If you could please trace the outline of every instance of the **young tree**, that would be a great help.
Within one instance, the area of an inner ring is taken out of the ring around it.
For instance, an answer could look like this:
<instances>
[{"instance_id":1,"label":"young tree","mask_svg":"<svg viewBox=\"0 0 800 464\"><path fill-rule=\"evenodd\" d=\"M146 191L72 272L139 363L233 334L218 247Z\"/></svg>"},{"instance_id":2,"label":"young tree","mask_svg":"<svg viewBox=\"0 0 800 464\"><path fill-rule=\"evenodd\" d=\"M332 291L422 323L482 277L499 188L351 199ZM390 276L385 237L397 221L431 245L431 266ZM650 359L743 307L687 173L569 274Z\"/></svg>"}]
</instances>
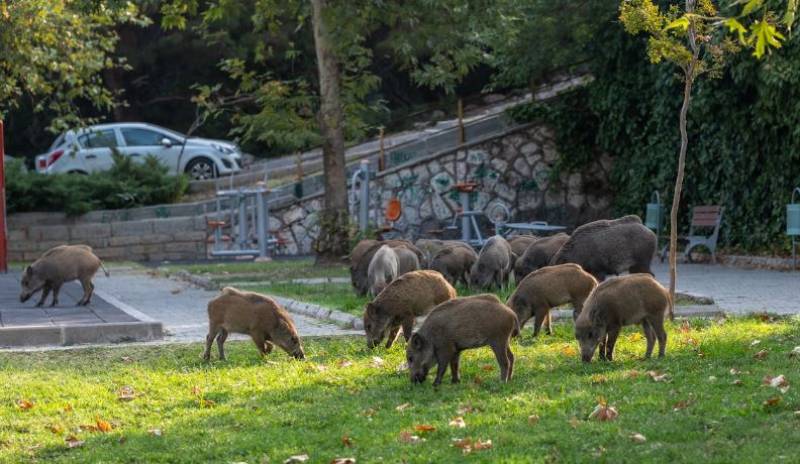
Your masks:
<instances>
[{"instance_id":1,"label":"young tree","mask_svg":"<svg viewBox=\"0 0 800 464\"><path fill-rule=\"evenodd\" d=\"M669 246L670 294L674 302L677 276L676 256L677 246L678 215L684 177L686 155L688 148L687 119L694 83L698 77L704 74L717 76L724 62L724 54L738 52L742 47L752 49L755 57L760 60L773 49L780 48L784 37L779 28L790 30L794 23L798 0L787 0L785 9L781 18L764 0L731 1L722 15L712 0L685 0L683 6L674 3L664 12L651 0L624 0L620 6L620 19L629 34L647 33L648 37L648 57L653 64L665 60L678 66L682 73L683 83L683 99L679 115L680 145L676 178L670 215L670 242ZM734 34L733 39L725 33Z\"/></svg>"},{"instance_id":2,"label":"young tree","mask_svg":"<svg viewBox=\"0 0 800 464\"><path fill-rule=\"evenodd\" d=\"M123 22L144 23L133 3L125 1L26 0L0 0L0 48L2 55L0 62L0 118L18 106L21 98L30 98L36 102L34 107L35 111L45 111L56 116L52 124L52 130L62 130L87 120L80 115L80 103L87 103L101 111L111 110L115 103L115 95L104 86L102 76L104 70L124 65L121 61L113 57L117 38L113 25Z\"/></svg>"}]
</instances>

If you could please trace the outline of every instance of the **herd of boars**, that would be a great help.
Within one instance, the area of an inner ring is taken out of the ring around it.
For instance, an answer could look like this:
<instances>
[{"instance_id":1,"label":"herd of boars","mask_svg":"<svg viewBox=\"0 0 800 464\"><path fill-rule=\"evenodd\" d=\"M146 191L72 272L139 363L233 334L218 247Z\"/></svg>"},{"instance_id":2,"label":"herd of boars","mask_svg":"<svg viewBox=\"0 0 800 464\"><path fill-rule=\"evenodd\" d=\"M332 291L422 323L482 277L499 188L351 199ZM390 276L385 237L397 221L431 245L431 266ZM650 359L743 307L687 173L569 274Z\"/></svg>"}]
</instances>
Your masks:
<instances>
[{"instance_id":1,"label":"herd of boars","mask_svg":"<svg viewBox=\"0 0 800 464\"><path fill-rule=\"evenodd\" d=\"M385 346L390 349L402 329L411 382L422 383L433 366L438 366L434 385L439 385L449 366L453 383L459 382L459 355L463 350L485 346L492 348L500 368L501 381L507 382L512 376L515 359L509 344L528 320L534 319L534 337L544 325L547 334L551 333L550 310L555 307L571 303L581 359L589 363L599 346L600 359L612 361L615 344L621 327L641 323L647 343L645 357L650 357L657 340L660 357L665 355L666 337L663 318L673 316L673 304L668 293L654 278L649 265L656 251L656 237L635 215L612 220L600 220L578 227L571 236L564 233L542 238L528 235L506 239L500 236L491 237L477 254L469 245L459 241L421 239L414 243L404 240L361 240L350 254L351 281L356 293L372 296L362 315L369 349L386 340ZM305 359L302 344L288 311L268 296L227 287L208 304L209 328L203 358L209 360L215 339L220 358L224 360L224 343L229 333L249 334L261 354L269 354L275 344L297 359ZM87 245L53 247L23 271L21 302L42 290L41 306L52 290L54 306L61 286L67 281L80 280L85 293L79 304L88 304L94 288L91 280L102 264ZM515 280L516 288L505 304L492 293L458 297L454 286L459 282L474 289L489 290L507 285ZM413 331L417 317L426 316L418 331Z\"/></svg>"}]
</instances>

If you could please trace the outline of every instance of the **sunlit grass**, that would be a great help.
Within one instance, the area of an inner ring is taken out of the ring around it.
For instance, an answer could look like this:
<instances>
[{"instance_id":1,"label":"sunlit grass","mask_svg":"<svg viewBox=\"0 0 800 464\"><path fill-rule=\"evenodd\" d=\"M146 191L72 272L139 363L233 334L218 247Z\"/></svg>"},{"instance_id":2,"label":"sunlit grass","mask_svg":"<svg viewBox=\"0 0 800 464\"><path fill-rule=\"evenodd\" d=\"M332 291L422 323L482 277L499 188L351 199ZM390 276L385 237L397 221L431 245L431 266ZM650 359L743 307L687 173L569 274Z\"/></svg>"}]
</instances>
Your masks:
<instances>
[{"instance_id":1,"label":"sunlit grass","mask_svg":"<svg viewBox=\"0 0 800 464\"><path fill-rule=\"evenodd\" d=\"M800 422L794 411L800 409L798 390L800 359L788 355L800 342L800 322L796 319L770 322L749 318L725 321L692 321L690 329L670 324L667 358L643 361L644 340L633 327L622 334L614 363L579 363L570 323L556 324L556 335L533 340L528 329L511 345L517 358L515 376L509 384L501 384L490 349L465 351L462 362L462 384L434 388L428 383L414 387L399 367L405 358L403 342L389 350L367 350L363 338L305 341L308 360L300 363L277 351L262 361L250 342L229 342L228 362L201 363L201 344L82 349L67 351L0 354L0 462L219 462L281 462L291 455L308 454L312 462L326 463L337 457L355 457L360 462L589 462L752 462L793 461L800 453L797 432ZM466 455L450 444L454 438L492 440L493 448ZM620 417L612 422L597 422L587 417L601 398L617 409ZM763 384L764 376L785 375L792 387L785 393ZM98 418L113 425L111 432L92 432L81 426L96 424ZM133 401L119 401L117 390L128 385L136 392ZM403 431L425 439L413 445L399 439ZM447 424L457 416L463 416L467 428L453 428ZM85 444L69 450L65 439L71 435ZM426 433L414 431L417 424L430 424L437 430ZM655 382L647 373L668 374L668 382ZM633 432L646 436L644 444L630 440ZM16 406L19 399L34 403L28 410ZM764 349L764 360L753 356ZM774 407L764 404L777 397Z\"/></svg>"}]
</instances>

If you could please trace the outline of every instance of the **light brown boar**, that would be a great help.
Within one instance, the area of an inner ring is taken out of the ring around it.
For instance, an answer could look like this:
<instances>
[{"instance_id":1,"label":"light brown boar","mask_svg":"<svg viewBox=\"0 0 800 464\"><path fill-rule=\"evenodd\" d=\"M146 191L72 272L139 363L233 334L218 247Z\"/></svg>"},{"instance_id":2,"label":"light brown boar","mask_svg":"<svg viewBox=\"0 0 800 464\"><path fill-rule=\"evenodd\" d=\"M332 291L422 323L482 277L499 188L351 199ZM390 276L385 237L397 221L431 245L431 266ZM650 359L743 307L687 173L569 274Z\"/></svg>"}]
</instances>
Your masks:
<instances>
[{"instance_id":1,"label":"light brown boar","mask_svg":"<svg viewBox=\"0 0 800 464\"><path fill-rule=\"evenodd\" d=\"M523 254L528 247L539 239L539 237L534 235L520 235L509 238L508 241L510 246L515 255L520 256Z\"/></svg>"},{"instance_id":2,"label":"light brown boar","mask_svg":"<svg viewBox=\"0 0 800 464\"><path fill-rule=\"evenodd\" d=\"M649 274L632 274L609 279L599 284L592 292L584 304L584 308L575 323L575 334L581 349L581 357L584 362L590 362L598 345L600 346L600 359L612 361L614 347L621 328L626 325L641 324L647 341L646 358L651 357L656 339L659 344L659 358L665 355L667 336L664 326L664 318L667 311L672 314L672 304L668 291Z\"/></svg>"},{"instance_id":3,"label":"light brown boar","mask_svg":"<svg viewBox=\"0 0 800 464\"><path fill-rule=\"evenodd\" d=\"M534 336L538 335L543 323L546 323L546 334L552 334L550 315L550 309L570 302L574 308L573 315L574 320L581 312L586 298L597 285L596 279L590 274L586 272L578 265L570 263L542 268L526 276L520 283L508 301L508 305L516 314L519 320L521 329L531 317L535 317L534 324Z\"/></svg>"},{"instance_id":4,"label":"light brown boar","mask_svg":"<svg viewBox=\"0 0 800 464\"><path fill-rule=\"evenodd\" d=\"M427 270L420 270L407 273L399 277L386 287L375 299L366 305L363 317L368 347L373 348L387 336L386 349L390 348L396 339L401 326L406 342L410 339L416 318L427 314L438 304L456 297L456 291L438 272Z\"/></svg>"},{"instance_id":5,"label":"light brown boar","mask_svg":"<svg viewBox=\"0 0 800 464\"><path fill-rule=\"evenodd\" d=\"M261 294L243 291L230 287L224 287L220 295L208 302L209 329L203 359L209 361L212 343L216 338L220 359L225 360L224 343L230 333L240 333L250 335L261 355L267 355L272 351L274 343L290 355L301 360L305 358L301 342L292 319L286 310L271 298Z\"/></svg>"},{"instance_id":6,"label":"light brown boar","mask_svg":"<svg viewBox=\"0 0 800 464\"><path fill-rule=\"evenodd\" d=\"M477 260L478 255L470 246L447 247L439 251L433 258L430 265L431 270L439 271L447 281L453 285L460 281L466 286L469 284L469 276L471 268Z\"/></svg>"},{"instance_id":7,"label":"light brown boar","mask_svg":"<svg viewBox=\"0 0 800 464\"><path fill-rule=\"evenodd\" d=\"M102 267L106 276L110 275L102 265L102 261L94 254L91 247L84 245L62 245L50 249L33 263L25 268L21 280L20 302L25 302L35 293L42 289L42 295L36 306L41 307L52 290L53 295L51 306L57 305L60 288L64 283L79 279L83 289L83 297L78 301L77 306L89 305L94 289L92 280L98 269Z\"/></svg>"},{"instance_id":8,"label":"light brown boar","mask_svg":"<svg viewBox=\"0 0 800 464\"><path fill-rule=\"evenodd\" d=\"M501 381L506 382L510 380L513 374L514 356L510 348L510 339L519 333L518 321L513 311L502 303L495 295L485 294L469 297L452 299L435 307L417 332L413 334L406 348L411 383L423 383L429 371L434 365L438 366L434 386L440 385L448 366L450 367L452 383L460 382L459 369L459 356L463 350L485 346L491 347L499 364Z\"/></svg>"}]
</instances>

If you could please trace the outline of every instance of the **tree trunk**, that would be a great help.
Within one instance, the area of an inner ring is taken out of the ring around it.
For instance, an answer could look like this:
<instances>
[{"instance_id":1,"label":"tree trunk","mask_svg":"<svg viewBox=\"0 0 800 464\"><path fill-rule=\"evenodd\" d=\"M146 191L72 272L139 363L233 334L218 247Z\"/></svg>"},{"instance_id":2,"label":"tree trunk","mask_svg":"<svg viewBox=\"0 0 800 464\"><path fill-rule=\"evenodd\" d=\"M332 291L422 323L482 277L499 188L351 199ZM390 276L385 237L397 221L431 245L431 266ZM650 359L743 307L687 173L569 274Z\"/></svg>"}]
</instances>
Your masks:
<instances>
[{"instance_id":1,"label":"tree trunk","mask_svg":"<svg viewBox=\"0 0 800 464\"><path fill-rule=\"evenodd\" d=\"M311 0L312 8L312 22L319 76L320 100L319 122L323 140L323 166L325 190L324 209L319 214L319 235L315 243L315 250L317 254L317 262L339 262L349 251L349 216L347 196L345 161L345 149L343 129L344 118L340 95L340 71L339 63L332 46L328 29L325 23L324 12L327 0Z\"/></svg>"},{"instance_id":2,"label":"tree trunk","mask_svg":"<svg viewBox=\"0 0 800 464\"><path fill-rule=\"evenodd\" d=\"M670 285L669 289L671 298L674 305L675 298L677 275L677 249L678 215L684 177L686 155L688 146L687 117L699 54L699 48L696 43L694 23L690 23L689 32L689 42L693 53L692 58L684 72L685 80L683 100L679 118L681 141L676 179L670 217L670 238L669 255ZM694 10L694 0L686 0L686 12L691 14ZM669 317L673 317L672 310Z\"/></svg>"}]
</instances>

